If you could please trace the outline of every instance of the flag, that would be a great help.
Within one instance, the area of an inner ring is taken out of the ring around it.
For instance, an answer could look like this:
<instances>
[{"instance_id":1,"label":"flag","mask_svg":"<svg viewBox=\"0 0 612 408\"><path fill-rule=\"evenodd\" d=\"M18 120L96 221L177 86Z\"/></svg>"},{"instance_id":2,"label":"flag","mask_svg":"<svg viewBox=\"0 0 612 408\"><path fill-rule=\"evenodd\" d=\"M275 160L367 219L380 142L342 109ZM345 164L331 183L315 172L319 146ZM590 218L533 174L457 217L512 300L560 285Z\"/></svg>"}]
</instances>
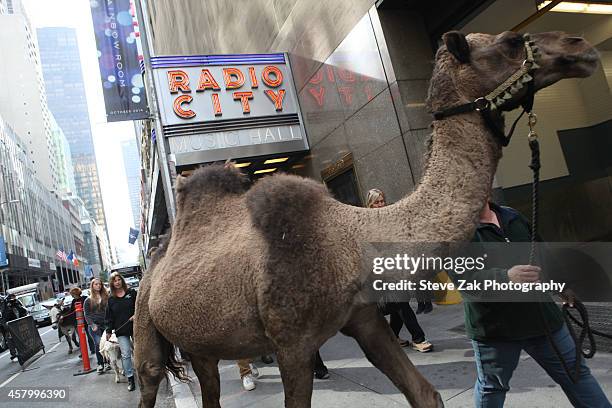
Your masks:
<instances>
[{"instance_id":1,"label":"flag","mask_svg":"<svg viewBox=\"0 0 612 408\"><path fill-rule=\"evenodd\" d=\"M128 242L133 245L137 239L138 238L139 232L137 229L131 228L130 229Z\"/></svg>"},{"instance_id":2,"label":"flag","mask_svg":"<svg viewBox=\"0 0 612 408\"><path fill-rule=\"evenodd\" d=\"M73 262L74 266L78 267L79 266L79 262L76 256L75 255Z\"/></svg>"},{"instance_id":3,"label":"flag","mask_svg":"<svg viewBox=\"0 0 612 408\"><path fill-rule=\"evenodd\" d=\"M61 260L65 262L66 262L67 258L66 253L61 249L59 249L56 253L56 257Z\"/></svg>"},{"instance_id":4,"label":"flag","mask_svg":"<svg viewBox=\"0 0 612 408\"><path fill-rule=\"evenodd\" d=\"M69 255L67 256L66 261L70 261L72 263L74 259L75 256L73 251L71 250Z\"/></svg>"}]
</instances>

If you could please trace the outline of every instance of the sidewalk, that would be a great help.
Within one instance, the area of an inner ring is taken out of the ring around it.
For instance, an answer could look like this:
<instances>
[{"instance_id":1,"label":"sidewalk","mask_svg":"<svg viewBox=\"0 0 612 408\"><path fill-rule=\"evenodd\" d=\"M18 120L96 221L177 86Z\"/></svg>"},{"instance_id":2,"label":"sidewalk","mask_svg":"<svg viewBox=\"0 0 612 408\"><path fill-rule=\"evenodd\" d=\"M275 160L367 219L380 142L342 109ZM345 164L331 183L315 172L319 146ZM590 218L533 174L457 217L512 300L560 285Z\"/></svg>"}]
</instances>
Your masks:
<instances>
[{"instance_id":1,"label":"sidewalk","mask_svg":"<svg viewBox=\"0 0 612 408\"><path fill-rule=\"evenodd\" d=\"M475 374L472 349L470 343L459 329L463 322L463 305L435 306L433 313L417 316L428 338L435 346L435 352L424 354L406 349L406 352L417 367L438 389L447 407L472 407L473 389ZM340 334L327 341L321 350L321 354L332 375L329 380L315 380L312 407L351 407L359 408L382 407L387 408L408 406L407 402L390 381L368 362L354 340ZM220 363L221 386L221 404L223 408L254 407L282 407L284 399L279 370L275 364L267 366L260 362L255 362L261 374L256 390L249 392L243 390L235 362L224 361ZM570 407L562 391L528 355L524 354L511 382L512 389L507 398L506 407ZM587 363L610 399L612 397L612 353L599 353ZM196 379L190 386L199 408L201 406L199 384ZM404 329L402 338L410 338Z\"/></svg>"}]
</instances>

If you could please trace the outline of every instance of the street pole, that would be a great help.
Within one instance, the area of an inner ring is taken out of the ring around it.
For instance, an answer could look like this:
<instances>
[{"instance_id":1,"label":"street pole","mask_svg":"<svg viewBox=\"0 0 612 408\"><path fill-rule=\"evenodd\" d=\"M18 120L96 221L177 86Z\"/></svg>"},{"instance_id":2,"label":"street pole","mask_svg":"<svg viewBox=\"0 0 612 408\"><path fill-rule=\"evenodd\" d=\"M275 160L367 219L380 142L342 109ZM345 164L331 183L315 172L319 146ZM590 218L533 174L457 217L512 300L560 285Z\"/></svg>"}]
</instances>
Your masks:
<instances>
[{"instance_id":1,"label":"street pole","mask_svg":"<svg viewBox=\"0 0 612 408\"><path fill-rule=\"evenodd\" d=\"M156 135L156 141L158 160L169 220L171 225L174 223L176 211L175 199L173 189L173 175L175 179L176 171L173 164L171 170L169 162L169 156L166 150L166 139L161 124L161 120L157 103L158 99L157 91L153 81L153 72L150 61L152 54L151 50L152 46L149 42L149 38L148 9L146 5L146 0L135 0L135 6L139 27L144 62L148 102L154 124Z\"/></svg>"}]
</instances>

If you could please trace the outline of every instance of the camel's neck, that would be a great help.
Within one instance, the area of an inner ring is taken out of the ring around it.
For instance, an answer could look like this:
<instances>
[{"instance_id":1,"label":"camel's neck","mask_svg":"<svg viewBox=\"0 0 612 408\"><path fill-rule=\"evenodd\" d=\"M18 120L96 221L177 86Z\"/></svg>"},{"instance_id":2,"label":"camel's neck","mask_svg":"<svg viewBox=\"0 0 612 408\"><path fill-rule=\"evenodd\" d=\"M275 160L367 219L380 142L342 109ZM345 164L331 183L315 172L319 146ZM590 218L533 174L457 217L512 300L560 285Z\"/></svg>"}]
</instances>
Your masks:
<instances>
[{"instance_id":1,"label":"camel's neck","mask_svg":"<svg viewBox=\"0 0 612 408\"><path fill-rule=\"evenodd\" d=\"M415 192L389 208L388 214L398 223L399 228L392 228L390 232L396 229L398 241L406 240L415 241L458 241L469 240L473 234L479 213L489 193L493 178L501 153L490 132L477 113L454 116L434 123L433 144L427 168L422 180ZM391 235L386 240L396 240ZM384 212L378 216L384 219Z\"/></svg>"}]
</instances>

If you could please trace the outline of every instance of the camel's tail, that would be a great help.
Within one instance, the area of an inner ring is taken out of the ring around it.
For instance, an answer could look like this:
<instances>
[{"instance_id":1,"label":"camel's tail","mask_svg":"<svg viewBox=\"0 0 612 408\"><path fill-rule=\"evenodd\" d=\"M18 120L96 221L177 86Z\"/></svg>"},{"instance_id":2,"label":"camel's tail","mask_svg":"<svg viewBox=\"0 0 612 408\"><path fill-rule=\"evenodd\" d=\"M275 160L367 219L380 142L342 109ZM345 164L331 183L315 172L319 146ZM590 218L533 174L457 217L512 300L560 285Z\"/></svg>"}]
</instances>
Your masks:
<instances>
[{"instance_id":1,"label":"camel's tail","mask_svg":"<svg viewBox=\"0 0 612 408\"><path fill-rule=\"evenodd\" d=\"M176 380L187 383L191 382L191 378L187 374L185 368L185 364L177 357L176 350L175 346L166 339L160 334L159 336L162 352L165 358L163 362L163 368L167 378L170 373Z\"/></svg>"}]
</instances>

